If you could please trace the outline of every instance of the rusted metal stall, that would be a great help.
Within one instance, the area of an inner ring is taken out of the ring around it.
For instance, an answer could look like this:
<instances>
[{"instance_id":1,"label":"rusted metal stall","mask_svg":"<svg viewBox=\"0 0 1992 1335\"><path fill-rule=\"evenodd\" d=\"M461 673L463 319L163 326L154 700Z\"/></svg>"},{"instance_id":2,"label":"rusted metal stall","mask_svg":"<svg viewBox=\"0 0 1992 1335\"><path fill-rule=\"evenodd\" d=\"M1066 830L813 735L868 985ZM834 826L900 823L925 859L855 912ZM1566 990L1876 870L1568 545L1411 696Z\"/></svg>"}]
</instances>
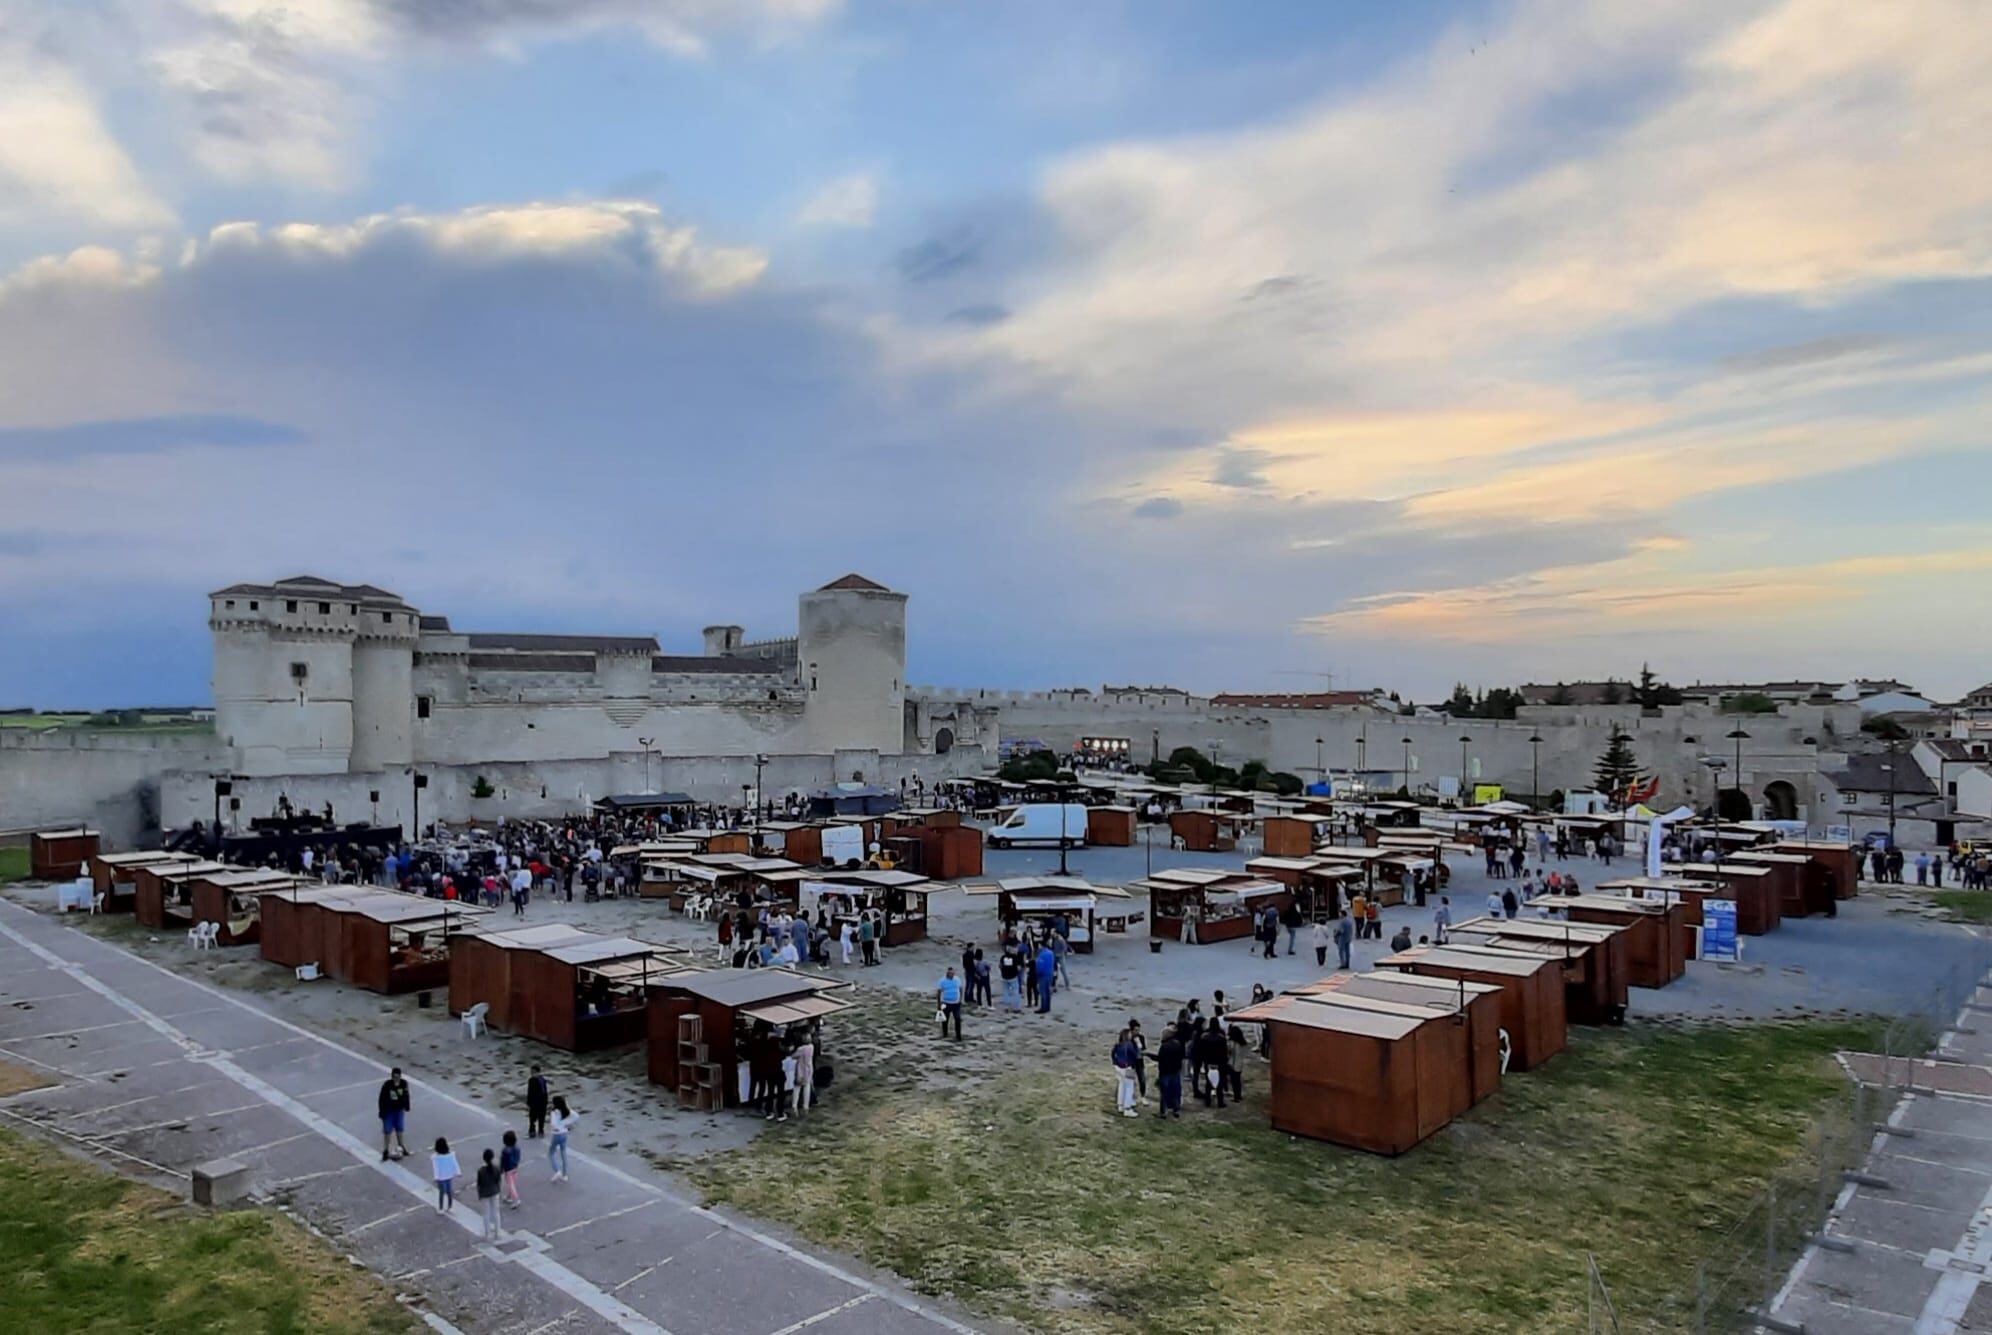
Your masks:
<instances>
[{"instance_id":1,"label":"rusted metal stall","mask_svg":"<svg viewBox=\"0 0 1992 1335\"><path fill-rule=\"evenodd\" d=\"M1623 1024L1629 1001L1630 971L1626 928L1616 925L1479 917L1452 927L1449 937L1460 945L1480 945L1559 959L1563 966L1566 1019L1574 1025Z\"/></svg>"},{"instance_id":2,"label":"rusted metal stall","mask_svg":"<svg viewBox=\"0 0 1992 1335\"><path fill-rule=\"evenodd\" d=\"M1192 944L1207 944L1253 936L1255 916L1269 905L1282 912L1293 903L1293 892L1281 883L1241 872L1185 868L1161 871L1144 880L1130 883L1128 890L1148 895L1150 937Z\"/></svg>"},{"instance_id":3,"label":"rusted metal stall","mask_svg":"<svg viewBox=\"0 0 1992 1335\"><path fill-rule=\"evenodd\" d=\"M710 1110L745 1102L742 1074L757 1027L765 1024L763 1039L805 1029L815 1032L822 1019L847 1009L851 1003L827 994L849 985L787 969L765 968L756 970L692 970L654 979L648 985L647 1032L647 1069L650 1082L676 1091L681 1106ZM819 1067L825 1055L821 1042L817 1046Z\"/></svg>"},{"instance_id":4,"label":"rusted metal stall","mask_svg":"<svg viewBox=\"0 0 1992 1335\"><path fill-rule=\"evenodd\" d=\"M282 889L301 882L287 873L266 869L232 868L228 870L203 874L193 879L189 890L193 922L211 922L217 925L216 943L222 947L248 944L259 940L261 899L263 892Z\"/></svg>"},{"instance_id":5,"label":"rusted metal stall","mask_svg":"<svg viewBox=\"0 0 1992 1335\"><path fill-rule=\"evenodd\" d=\"M508 932L465 932L450 938L448 975L450 1010L458 1015L478 1004L487 1004L486 1021L495 1028L573 1052L597 1051L638 1041L646 1035L647 983L684 967L660 946L632 938L603 936L559 923Z\"/></svg>"},{"instance_id":6,"label":"rusted metal stall","mask_svg":"<svg viewBox=\"0 0 1992 1335\"><path fill-rule=\"evenodd\" d=\"M137 871L144 867L172 864L185 864L204 860L188 854L159 851L143 851L126 853L97 854L89 860L88 867L96 893L104 897L103 908L108 912L127 912L133 909L133 882Z\"/></svg>"},{"instance_id":7,"label":"rusted metal stall","mask_svg":"<svg viewBox=\"0 0 1992 1335\"><path fill-rule=\"evenodd\" d=\"M1718 882L1726 887L1727 896L1737 902L1737 932L1746 935L1763 935L1777 929L1783 919L1779 878L1787 873L1764 866L1726 860L1720 863L1676 864L1670 869L1684 879Z\"/></svg>"},{"instance_id":8,"label":"rusted metal stall","mask_svg":"<svg viewBox=\"0 0 1992 1335\"><path fill-rule=\"evenodd\" d=\"M1404 972L1490 984L1501 988L1502 1025L1510 1040L1512 1070L1530 1070L1563 1049L1568 1039L1561 961L1507 951L1496 947L1452 945L1420 946L1380 959L1377 966Z\"/></svg>"},{"instance_id":9,"label":"rusted metal stall","mask_svg":"<svg viewBox=\"0 0 1992 1335\"><path fill-rule=\"evenodd\" d=\"M1471 1104L1469 1026L1459 1017L1435 1013L1431 1008L1371 999L1285 994L1230 1014L1234 1021L1267 1025L1271 1030L1270 1119L1276 1130L1386 1155L1402 1154L1432 1135Z\"/></svg>"},{"instance_id":10,"label":"rusted metal stall","mask_svg":"<svg viewBox=\"0 0 1992 1335\"><path fill-rule=\"evenodd\" d=\"M1784 839L1769 846L1769 851L1802 854L1810 858L1829 882L1836 898L1842 900L1853 898L1858 893L1860 852L1850 844L1838 841L1803 839Z\"/></svg>"},{"instance_id":11,"label":"rusted metal stall","mask_svg":"<svg viewBox=\"0 0 1992 1335\"><path fill-rule=\"evenodd\" d=\"M135 919L142 925L156 930L185 929L192 924L191 881L197 876L231 869L224 863L198 860L190 862L159 863L135 867L132 878L132 909Z\"/></svg>"},{"instance_id":12,"label":"rusted metal stall","mask_svg":"<svg viewBox=\"0 0 1992 1335\"><path fill-rule=\"evenodd\" d=\"M1814 914L1837 916L1838 897L1830 867L1806 854L1754 848L1733 854L1733 862L1770 867L1779 872L1780 913L1782 917L1802 917Z\"/></svg>"},{"instance_id":13,"label":"rusted metal stall","mask_svg":"<svg viewBox=\"0 0 1992 1335\"><path fill-rule=\"evenodd\" d=\"M486 908L383 890L346 897L332 897L305 907L306 923L318 927L319 966L326 975L369 991L387 995L446 986L449 978L449 938L490 913Z\"/></svg>"},{"instance_id":14,"label":"rusted metal stall","mask_svg":"<svg viewBox=\"0 0 1992 1335\"><path fill-rule=\"evenodd\" d=\"M98 831L80 827L34 831L30 838L30 877L43 881L74 880L82 875L85 867L101 851L101 838Z\"/></svg>"},{"instance_id":15,"label":"rusted metal stall","mask_svg":"<svg viewBox=\"0 0 1992 1335\"><path fill-rule=\"evenodd\" d=\"M1625 928L1630 984L1644 988L1663 988L1684 974L1691 931L1687 924L1684 904L1658 893L1640 898L1607 894L1537 897L1530 905L1564 915L1572 923L1603 924Z\"/></svg>"}]
</instances>

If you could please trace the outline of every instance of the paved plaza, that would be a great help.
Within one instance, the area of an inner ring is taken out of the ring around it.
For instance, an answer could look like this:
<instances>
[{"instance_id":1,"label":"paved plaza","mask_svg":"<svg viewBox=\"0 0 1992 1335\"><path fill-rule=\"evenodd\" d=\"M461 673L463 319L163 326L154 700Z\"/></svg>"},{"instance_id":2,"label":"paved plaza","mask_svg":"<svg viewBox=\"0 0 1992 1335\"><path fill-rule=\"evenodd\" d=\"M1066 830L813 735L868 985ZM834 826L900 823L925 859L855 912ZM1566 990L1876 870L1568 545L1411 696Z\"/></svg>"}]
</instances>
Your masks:
<instances>
[{"instance_id":1,"label":"paved plaza","mask_svg":"<svg viewBox=\"0 0 1992 1335\"><path fill-rule=\"evenodd\" d=\"M447 1137L468 1168L511 1122L430 1082L414 1081L408 1161L380 1162L375 1105L382 1065L258 1009L252 1002L181 977L18 904L0 903L0 1057L59 1082L0 1102L0 1120L56 1137L112 1165L184 1189L193 1166L226 1156L250 1166L258 1195L283 1203L345 1252L419 1298L436 1325L477 1332L574 1335L591 1331L865 1335L968 1330L968 1326L850 1264L833 1261L705 1208L581 1150L572 1155L571 1181L550 1183L539 1142L527 1142L523 1208L507 1215L504 1241L483 1245L474 1200L443 1218L434 1207L426 1149L437 1136ZM589 1125L582 1121L575 1140L585 1148Z\"/></svg>"}]
</instances>

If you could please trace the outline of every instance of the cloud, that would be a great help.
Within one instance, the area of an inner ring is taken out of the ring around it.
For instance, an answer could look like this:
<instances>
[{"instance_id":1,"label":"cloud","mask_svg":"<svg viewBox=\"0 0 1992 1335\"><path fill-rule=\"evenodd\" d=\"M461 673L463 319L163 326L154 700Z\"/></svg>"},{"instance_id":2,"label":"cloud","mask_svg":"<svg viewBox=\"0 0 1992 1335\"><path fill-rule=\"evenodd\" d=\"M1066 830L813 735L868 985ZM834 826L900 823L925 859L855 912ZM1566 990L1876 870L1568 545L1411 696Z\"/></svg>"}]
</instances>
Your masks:
<instances>
[{"instance_id":1,"label":"cloud","mask_svg":"<svg viewBox=\"0 0 1992 1335\"><path fill-rule=\"evenodd\" d=\"M1726 357L1719 364L1719 370L1734 374L1747 374L1812 366L1872 352L1885 346L1887 341L1874 336L1855 334L1837 334Z\"/></svg>"},{"instance_id":2,"label":"cloud","mask_svg":"<svg viewBox=\"0 0 1992 1335\"><path fill-rule=\"evenodd\" d=\"M852 228L866 228L871 225L877 204L878 187L875 175L868 172L856 172L826 183L797 212L798 225Z\"/></svg>"},{"instance_id":3,"label":"cloud","mask_svg":"<svg viewBox=\"0 0 1992 1335\"><path fill-rule=\"evenodd\" d=\"M954 227L901 250L897 257L897 266L901 275L909 282L917 284L933 283L959 274L974 265L981 256L984 242L975 228L964 225Z\"/></svg>"},{"instance_id":4,"label":"cloud","mask_svg":"<svg viewBox=\"0 0 1992 1335\"><path fill-rule=\"evenodd\" d=\"M1131 511L1135 517L1147 519L1175 519L1183 513L1184 507L1182 502L1174 497L1156 496L1137 503Z\"/></svg>"},{"instance_id":5,"label":"cloud","mask_svg":"<svg viewBox=\"0 0 1992 1335\"><path fill-rule=\"evenodd\" d=\"M300 432L281 424L230 414L179 414L154 417L71 423L52 427L0 427L0 460L29 458L67 460L90 454L144 454L196 446L246 448L300 444L304 438Z\"/></svg>"},{"instance_id":6,"label":"cloud","mask_svg":"<svg viewBox=\"0 0 1992 1335\"><path fill-rule=\"evenodd\" d=\"M1268 479L1263 469L1272 456L1266 451L1235 446L1225 446L1216 451L1209 479L1212 485L1227 489L1258 491L1269 487Z\"/></svg>"},{"instance_id":7,"label":"cloud","mask_svg":"<svg viewBox=\"0 0 1992 1335\"><path fill-rule=\"evenodd\" d=\"M0 28L0 224L22 226L31 221L47 221L128 231L171 225L173 212L142 180L131 159L107 127L96 98L79 77L34 50L7 43Z\"/></svg>"},{"instance_id":8,"label":"cloud","mask_svg":"<svg viewBox=\"0 0 1992 1335\"><path fill-rule=\"evenodd\" d=\"M1010 317L1009 308L993 303L982 303L959 307L949 311L945 318L950 322L975 326L984 326L998 323Z\"/></svg>"}]
</instances>

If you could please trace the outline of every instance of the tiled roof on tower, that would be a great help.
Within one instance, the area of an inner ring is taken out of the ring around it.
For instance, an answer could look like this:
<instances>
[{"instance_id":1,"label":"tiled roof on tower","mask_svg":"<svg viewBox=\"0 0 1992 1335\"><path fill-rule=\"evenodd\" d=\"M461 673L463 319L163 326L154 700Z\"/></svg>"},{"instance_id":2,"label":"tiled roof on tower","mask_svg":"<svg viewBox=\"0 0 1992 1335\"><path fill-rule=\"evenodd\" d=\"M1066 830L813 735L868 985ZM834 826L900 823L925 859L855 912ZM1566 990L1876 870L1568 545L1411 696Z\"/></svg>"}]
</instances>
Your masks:
<instances>
[{"instance_id":1,"label":"tiled roof on tower","mask_svg":"<svg viewBox=\"0 0 1992 1335\"><path fill-rule=\"evenodd\" d=\"M848 574L821 587L820 591L867 591L890 592L887 587L855 573Z\"/></svg>"}]
</instances>

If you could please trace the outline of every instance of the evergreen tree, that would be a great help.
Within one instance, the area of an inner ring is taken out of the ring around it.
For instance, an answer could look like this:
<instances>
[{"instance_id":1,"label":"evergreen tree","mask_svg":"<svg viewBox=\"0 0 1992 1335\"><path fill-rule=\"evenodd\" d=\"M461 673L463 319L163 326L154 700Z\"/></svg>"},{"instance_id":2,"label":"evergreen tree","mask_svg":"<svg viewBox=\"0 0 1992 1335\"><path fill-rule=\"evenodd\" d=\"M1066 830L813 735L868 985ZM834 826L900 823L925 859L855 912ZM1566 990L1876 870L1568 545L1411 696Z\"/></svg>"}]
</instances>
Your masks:
<instances>
[{"instance_id":1,"label":"evergreen tree","mask_svg":"<svg viewBox=\"0 0 1992 1335\"><path fill-rule=\"evenodd\" d=\"M1606 679L1602 694L1602 703L1609 705L1625 703L1625 690L1622 684L1613 679Z\"/></svg>"},{"instance_id":2,"label":"evergreen tree","mask_svg":"<svg viewBox=\"0 0 1992 1335\"><path fill-rule=\"evenodd\" d=\"M1568 706L1574 703L1573 693L1566 683L1559 681L1549 698L1548 703L1555 705Z\"/></svg>"},{"instance_id":3,"label":"evergreen tree","mask_svg":"<svg viewBox=\"0 0 1992 1335\"><path fill-rule=\"evenodd\" d=\"M1640 778L1639 768L1629 735L1615 730L1594 768L1593 785L1596 790L1615 799L1621 795Z\"/></svg>"}]
</instances>

